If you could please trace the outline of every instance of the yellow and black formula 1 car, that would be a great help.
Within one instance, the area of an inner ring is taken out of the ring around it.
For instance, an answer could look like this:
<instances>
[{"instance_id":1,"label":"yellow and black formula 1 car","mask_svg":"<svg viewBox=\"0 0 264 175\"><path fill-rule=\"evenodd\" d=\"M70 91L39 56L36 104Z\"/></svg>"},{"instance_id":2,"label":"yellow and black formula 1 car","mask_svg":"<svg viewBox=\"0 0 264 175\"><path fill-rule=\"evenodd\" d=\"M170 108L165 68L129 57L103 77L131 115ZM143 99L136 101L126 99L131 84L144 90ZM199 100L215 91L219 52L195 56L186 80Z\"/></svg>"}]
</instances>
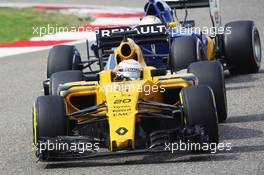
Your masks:
<instances>
[{"instance_id":1,"label":"yellow and black formula 1 car","mask_svg":"<svg viewBox=\"0 0 264 175\"><path fill-rule=\"evenodd\" d=\"M192 144L191 151L203 151L201 145L208 144L216 146L218 142L218 116L221 121L225 119L217 109L217 102L214 90L216 86L225 98L225 92L222 65L217 62L205 62L193 63L189 68L189 73L173 73L165 69L157 69L153 67L146 66L140 47L128 36L131 32L118 33L125 38L114 51L114 55L118 64L126 60L133 60L139 63L142 68L139 78L133 80L118 74L118 69L109 69L103 70L96 74L86 74L78 70L70 70L53 73L50 78L49 83L50 95L38 97L33 108L33 132L36 157L41 161L86 159L95 157L142 153L148 153L169 151L168 144L182 142ZM201 74L211 72L210 76L199 79L192 73ZM213 85L212 81L218 83ZM152 38L152 42L156 39ZM210 71L208 69L217 70Z\"/></svg>"}]
</instances>

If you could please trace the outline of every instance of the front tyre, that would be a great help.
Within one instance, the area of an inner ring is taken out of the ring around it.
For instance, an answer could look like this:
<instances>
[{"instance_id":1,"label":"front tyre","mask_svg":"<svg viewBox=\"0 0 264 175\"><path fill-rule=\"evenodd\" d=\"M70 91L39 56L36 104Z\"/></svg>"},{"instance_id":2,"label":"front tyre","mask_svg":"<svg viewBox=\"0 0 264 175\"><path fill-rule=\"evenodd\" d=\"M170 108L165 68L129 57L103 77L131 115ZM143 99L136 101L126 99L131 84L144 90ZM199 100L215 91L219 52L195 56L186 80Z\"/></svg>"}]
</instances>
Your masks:
<instances>
[{"instance_id":1,"label":"front tyre","mask_svg":"<svg viewBox=\"0 0 264 175\"><path fill-rule=\"evenodd\" d=\"M217 145L219 141L217 115L215 103L212 90L207 86L203 85L199 85L197 86L193 86L185 88L184 87L180 93L181 98L181 102L183 106L183 109L186 123L185 124L186 127L190 127L198 125L204 128L205 135L208 136L207 144L212 144ZM197 152L204 151L202 150L193 150L191 151ZM199 143L202 144L204 143Z\"/></svg>"},{"instance_id":2,"label":"front tyre","mask_svg":"<svg viewBox=\"0 0 264 175\"><path fill-rule=\"evenodd\" d=\"M188 68L188 72L193 74L198 77L199 85L206 85L210 87L213 91L216 103L218 118L219 122L223 122L226 120L227 116L227 106L226 91L224 77L223 68L221 64L217 61L199 61L201 62L192 63Z\"/></svg>"},{"instance_id":3,"label":"front tyre","mask_svg":"<svg viewBox=\"0 0 264 175\"><path fill-rule=\"evenodd\" d=\"M41 138L50 138L59 136L63 136L67 135L67 127L66 110L65 103L63 97L57 96L42 96L38 97L33 107L33 140L34 144L38 149L39 145L42 142Z\"/></svg>"}]
</instances>

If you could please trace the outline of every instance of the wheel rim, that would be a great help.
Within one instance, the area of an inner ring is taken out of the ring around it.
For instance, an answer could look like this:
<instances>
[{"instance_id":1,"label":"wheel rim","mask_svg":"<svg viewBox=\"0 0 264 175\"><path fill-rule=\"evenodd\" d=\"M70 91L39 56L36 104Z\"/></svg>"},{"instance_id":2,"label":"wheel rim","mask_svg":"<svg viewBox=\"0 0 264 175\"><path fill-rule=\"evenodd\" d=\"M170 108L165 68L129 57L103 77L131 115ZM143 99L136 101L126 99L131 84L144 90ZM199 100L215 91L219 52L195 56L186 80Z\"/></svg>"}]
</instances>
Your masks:
<instances>
[{"instance_id":1,"label":"wheel rim","mask_svg":"<svg viewBox=\"0 0 264 175\"><path fill-rule=\"evenodd\" d=\"M256 60L257 64L260 64L261 60L261 43L259 35L259 33L256 27L254 27L253 34L252 43L253 41L252 45L253 43L254 58Z\"/></svg>"},{"instance_id":2,"label":"wheel rim","mask_svg":"<svg viewBox=\"0 0 264 175\"><path fill-rule=\"evenodd\" d=\"M198 38L197 40L197 46L196 44L197 49L196 47L197 53L197 60L200 60L205 59L206 55L205 56L205 51L202 43Z\"/></svg>"}]
</instances>

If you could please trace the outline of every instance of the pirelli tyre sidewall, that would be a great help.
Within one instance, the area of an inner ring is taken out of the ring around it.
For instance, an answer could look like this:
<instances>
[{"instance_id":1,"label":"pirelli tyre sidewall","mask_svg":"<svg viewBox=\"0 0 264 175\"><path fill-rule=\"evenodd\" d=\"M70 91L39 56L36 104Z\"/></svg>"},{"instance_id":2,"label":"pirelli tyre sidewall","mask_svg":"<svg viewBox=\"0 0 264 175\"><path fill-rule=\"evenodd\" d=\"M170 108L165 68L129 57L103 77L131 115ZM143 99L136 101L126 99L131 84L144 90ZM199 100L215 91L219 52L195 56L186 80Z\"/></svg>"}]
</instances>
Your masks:
<instances>
[{"instance_id":1,"label":"pirelli tyre sidewall","mask_svg":"<svg viewBox=\"0 0 264 175\"><path fill-rule=\"evenodd\" d=\"M81 64L80 66L81 60L80 54L79 52L75 46L63 45L56 45L58 46L54 46L50 51L48 56L47 69L47 78L51 78L49 77L54 73L62 71L71 70L80 70L81 68Z\"/></svg>"},{"instance_id":2,"label":"pirelli tyre sidewall","mask_svg":"<svg viewBox=\"0 0 264 175\"><path fill-rule=\"evenodd\" d=\"M184 87L180 93L181 104L183 105L183 109L185 118L185 126L189 127L197 125L204 127L205 134L209 137L208 143L211 143L218 144L219 140L218 131L218 127L217 116L216 107L214 99L212 89L205 85L200 85L196 86L192 86L185 88Z\"/></svg>"},{"instance_id":3,"label":"pirelli tyre sidewall","mask_svg":"<svg viewBox=\"0 0 264 175\"><path fill-rule=\"evenodd\" d=\"M235 74L240 74L257 73L260 69L262 53L261 48L261 44L259 32L254 22L252 21L237 21L228 23L225 27L226 29L224 40L224 45L225 55L228 65L230 73Z\"/></svg>"}]
</instances>

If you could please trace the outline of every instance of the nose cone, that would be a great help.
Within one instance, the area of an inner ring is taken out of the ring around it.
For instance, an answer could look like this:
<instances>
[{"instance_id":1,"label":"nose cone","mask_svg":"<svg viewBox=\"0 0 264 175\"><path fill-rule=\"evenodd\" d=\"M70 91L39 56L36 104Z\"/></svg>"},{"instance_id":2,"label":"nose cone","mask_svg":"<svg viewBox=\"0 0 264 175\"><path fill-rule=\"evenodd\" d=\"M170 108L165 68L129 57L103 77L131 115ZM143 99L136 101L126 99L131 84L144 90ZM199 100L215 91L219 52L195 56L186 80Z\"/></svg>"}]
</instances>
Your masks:
<instances>
[{"instance_id":1,"label":"nose cone","mask_svg":"<svg viewBox=\"0 0 264 175\"><path fill-rule=\"evenodd\" d=\"M111 150L118 148L122 148L124 149L130 147L134 148L135 134L136 115L137 111L137 106L139 94L138 87L144 82L140 81L130 81L126 82L117 82L109 84L105 87L105 92L106 102L108 106L108 110L107 114L108 118L110 135L110 146Z\"/></svg>"}]
</instances>

